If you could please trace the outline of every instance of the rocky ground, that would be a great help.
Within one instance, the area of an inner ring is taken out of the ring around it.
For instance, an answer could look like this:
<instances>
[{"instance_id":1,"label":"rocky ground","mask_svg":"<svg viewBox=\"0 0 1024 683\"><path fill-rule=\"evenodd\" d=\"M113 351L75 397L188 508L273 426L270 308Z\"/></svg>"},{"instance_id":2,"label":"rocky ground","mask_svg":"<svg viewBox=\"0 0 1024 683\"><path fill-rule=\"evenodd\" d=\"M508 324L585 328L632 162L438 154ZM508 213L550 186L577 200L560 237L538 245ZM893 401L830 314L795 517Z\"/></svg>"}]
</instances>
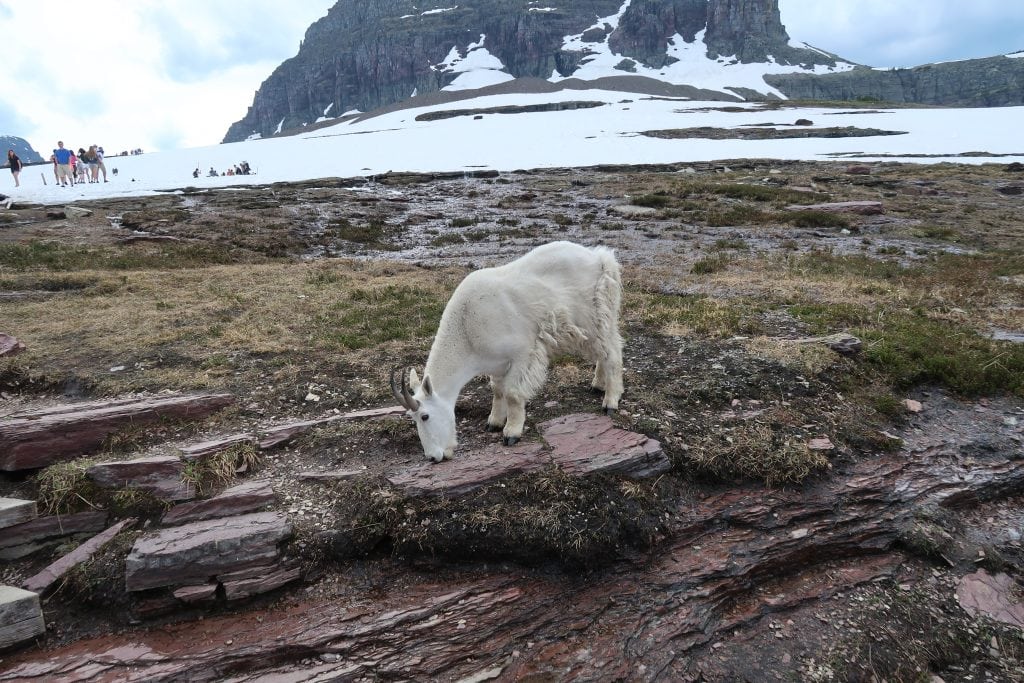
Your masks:
<instances>
[{"instance_id":1,"label":"rocky ground","mask_svg":"<svg viewBox=\"0 0 1024 683\"><path fill-rule=\"evenodd\" d=\"M131 516L140 520L43 593L47 634L5 654L0 680L146 679L321 680L336 678L586 680L1016 680L1024 675L1021 598L1022 365L1024 224L1019 217L1020 173L996 164L980 167L742 161L672 167L572 169L471 176L388 176L94 202L77 207L16 207L0 216L0 328L27 348L0 360L0 436L25 413L73 403L189 395L230 395L233 404L199 420L163 417L110 432L72 464L4 473L0 496L39 500L40 514L103 515L100 528ZM612 471L575 477L566 461L528 472L515 464L558 451L545 434L546 421L599 408L583 363L557 358L544 391L529 405L525 456L512 455L481 427L490 406L485 382L470 383L459 404L460 448L455 461L424 470L415 431L397 416L352 413L391 406L387 370L423 360L447 293L468 269L507 261L535 244L561 238L614 246L625 270L626 396L614 424L666 458L637 479ZM212 558L226 514L249 525L240 550L173 584L144 568L181 534ZM18 586L94 532L83 532L5 565L1 583ZM435 482L493 472L496 462L509 472L469 490L424 497L399 483L424 474ZM126 488L103 488L100 472L141 459L158 460L165 478ZM811 339L840 331L859 338L861 349L846 355ZM212 496L220 512L177 526L163 515L192 513ZM215 496L248 485L231 503Z\"/></svg>"}]
</instances>

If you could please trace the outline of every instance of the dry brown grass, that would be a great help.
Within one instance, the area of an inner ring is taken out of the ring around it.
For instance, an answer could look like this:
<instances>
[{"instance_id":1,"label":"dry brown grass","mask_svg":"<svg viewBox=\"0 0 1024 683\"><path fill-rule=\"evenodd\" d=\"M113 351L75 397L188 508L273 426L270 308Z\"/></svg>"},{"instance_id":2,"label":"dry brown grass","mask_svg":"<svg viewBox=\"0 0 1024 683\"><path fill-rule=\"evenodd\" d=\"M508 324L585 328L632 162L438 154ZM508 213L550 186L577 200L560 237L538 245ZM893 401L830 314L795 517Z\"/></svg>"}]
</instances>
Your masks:
<instances>
[{"instance_id":1,"label":"dry brown grass","mask_svg":"<svg viewBox=\"0 0 1024 683\"><path fill-rule=\"evenodd\" d=\"M16 361L37 374L57 378L73 374L94 380L101 390L111 392L132 388L142 374L146 386L165 388L221 387L234 370L230 360L233 355L305 354L311 349L333 345L324 340L324 321L331 319L332 311L355 290L370 291L399 284L420 291L425 300L443 301L459 276L458 271L419 269L401 265L347 261L214 267L170 271L134 271L115 276L102 272L78 272L79 277L94 278L103 287L63 293L43 300L16 300L4 303L4 321L30 349ZM360 314L371 320L379 319L373 307L380 302L361 301ZM128 366L122 373L110 373L111 366ZM290 370L284 365L273 372L287 374Z\"/></svg>"}]
</instances>

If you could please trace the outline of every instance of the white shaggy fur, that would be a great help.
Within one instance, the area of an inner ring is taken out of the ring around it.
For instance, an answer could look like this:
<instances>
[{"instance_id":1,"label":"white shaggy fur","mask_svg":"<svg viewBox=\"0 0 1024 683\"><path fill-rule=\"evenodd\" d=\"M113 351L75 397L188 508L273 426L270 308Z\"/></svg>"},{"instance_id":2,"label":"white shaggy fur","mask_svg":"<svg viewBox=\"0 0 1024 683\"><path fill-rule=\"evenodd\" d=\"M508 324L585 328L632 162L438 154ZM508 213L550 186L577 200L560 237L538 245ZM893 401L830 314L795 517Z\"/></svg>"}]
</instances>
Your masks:
<instances>
[{"instance_id":1,"label":"white shaggy fur","mask_svg":"<svg viewBox=\"0 0 1024 683\"><path fill-rule=\"evenodd\" d=\"M596 364L593 387L604 391L603 406L607 412L617 409L622 390L622 343L618 328L621 293L620 267L612 250L602 247L588 248L567 241L548 243L505 265L471 272L457 287L445 309L420 382L413 370L409 383L413 401L403 401L416 423L426 457L435 461L450 457L456 444L454 406L463 386L477 375L489 375L493 392L492 409L487 421L488 429L502 429L506 446L521 438L525 417L525 403L537 393L545 381L550 359L556 353L574 353Z\"/></svg>"}]
</instances>

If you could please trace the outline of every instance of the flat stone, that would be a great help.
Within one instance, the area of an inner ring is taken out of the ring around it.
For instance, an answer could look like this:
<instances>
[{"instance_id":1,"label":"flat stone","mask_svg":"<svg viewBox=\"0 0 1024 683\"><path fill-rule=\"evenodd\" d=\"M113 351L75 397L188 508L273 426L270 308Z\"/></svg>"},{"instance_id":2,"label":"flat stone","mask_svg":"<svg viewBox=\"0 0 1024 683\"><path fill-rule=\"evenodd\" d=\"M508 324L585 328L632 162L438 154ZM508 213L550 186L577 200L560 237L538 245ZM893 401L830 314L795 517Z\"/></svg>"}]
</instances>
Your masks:
<instances>
[{"instance_id":1,"label":"flat stone","mask_svg":"<svg viewBox=\"0 0 1024 683\"><path fill-rule=\"evenodd\" d=\"M236 434L216 439L197 443L180 448L181 458L186 461L197 461L224 451L241 444L251 444L255 446L257 441L255 436L251 434Z\"/></svg>"},{"instance_id":2,"label":"flat stone","mask_svg":"<svg viewBox=\"0 0 1024 683\"><path fill-rule=\"evenodd\" d=\"M23 557L48 546L57 544L67 537L78 534L100 532L106 525L107 513L103 511L89 511L75 514L40 517L5 529L0 534L0 559L11 560Z\"/></svg>"},{"instance_id":3,"label":"flat stone","mask_svg":"<svg viewBox=\"0 0 1024 683\"><path fill-rule=\"evenodd\" d=\"M973 574L962 577L956 591L957 598L962 608L973 616L983 614L995 620L1024 629L1024 596L1013 578L1004 573L990 575L984 569Z\"/></svg>"},{"instance_id":4,"label":"flat stone","mask_svg":"<svg viewBox=\"0 0 1024 683\"><path fill-rule=\"evenodd\" d=\"M506 477L538 470L550 463L550 459L543 454L544 446L538 443L522 443L512 447L497 446L464 453L456 454L455 458L438 464L426 462L387 476L388 483L407 497L438 495L459 496Z\"/></svg>"},{"instance_id":5,"label":"flat stone","mask_svg":"<svg viewBox=\"0 0 1024 683\"><path fill-rule=\"evenodd\" d=\"M184 586L173 591L174 597L186 603L192 603L210 601L215 599L219 584L215 582L200 585L190 586Z\"/></svg>"},{"instance_id":6,"label":"flat stone","mask_svg":"<svg viewBox=\"0 0 1024 683\"><path fill-rule=\"evenodd\" d=\"M827 346L841 355L848 356L852 356L857 354L862 350L863 344L860 339L850 334L841 332L829 335L788 340L784 340L792 343L803 344L810 344L819 343Z\"/></svg>"},{"instance_id":7,"label":"flat stone","mask_svg":"<svg viewBox=\"0 0 1024 683\"><path fill-rule=\"evenodd\" d=\"M230 394L204 394L125 399L61 405L39 410L15 414L0 423L0 470L10 471L39 468L97 450L108 436L127 426L138 427L166 419L200 419L232 403L234 399Z\"/></svg>"},{"instance_id":8,"label":"flat stone","mask_svg":"<svg viewBox=\"0 0 1024 683\"><path fill-rule=\"evenodd\" d=\"M265 481L249 481L232 487L211 498L179 504L168 511L161 520L162 525L175 525L220 517L224 517L254 512L275 501L275 495L269 482Z\"/></svg>"},{"instance_id":9,"label":"flat stone","mask_svg":"<svg viewBox=\"0 0 1024 683\"><path fill-rule=\"evenodd\" d=\"M262 431L259 438L258 445L261 450L268 450L284 444L290 441L300 434L307 432L317 427L340 421L381 419L387 417L401 416L405 414L405 409L399 406L387 406L381 408L369 409L334 415L316 419L289 423L268 428Z\"/></svg>"},{"instance_id":10,"label":"flat stone","mask_svg":"<svg viewBox=\"0 0 1024 683\"><path fill-rule=\"evenodd\" d=\"M787 210L796 211L820 211L836 213L852 213L860 215L875 215L884 213L883 203L876 201L865 200L859 201L838 202L809 205L790 205L786 207Z\"/></svg>"},{"instance_id":11,"label":"flat stone","mask_svg":"<svg viewBox=\"0 0 1024 683\"><path fill-rule=\"evenodd\" d=\"M540 424L540 433L550 447L537 443L522 443L510 448L497 445L456 455L454 459L438 464L425 462L386 476L388 483L407 497L443 495L459 496L510 476L535 471L554 463L573 476L584 476L596 473L616 474L633 478L645 478L668 472L672 465L658 442L643 435L616 427L608 415L574 414Z\"/></svg>"},{"instance_id":12,"label":"flat stone","mask_svg":"<svg viewBox=\"0 0 1024 683\"><path fill-rule=\"evenodd\" d=\"M155 456L133 460L99 463L86 468L86 475L98 485L105 488L129 488L145 491L162 500L171 501L188 500L195 496L194 488L188 483L183 481L184 464L179 458L172 456Z\"/></svg>"},{"instance_id":13,"label":"flat stone","mask_svg":"<svg viewBox=\"0 0 1024 683\"><path fill-rule=\"evenodd\" d=\"M37 510L35 501L10 498L0 498L0 529L2 529L29 521L37 517Z\"/></svg>"},{"instance_id":14,"label":"flat stone","mask_svg":"<svg viewBox=\"0 0 1024 683\"><path fill-rule=\"evenodd\" d=\"M808 449L814 451L825 451L832 450L836 447L827 436L811 439L807 445Z\"/></svg>"},{"instance_id":15,"label":"flat stone","mask_svg":"<svg viewBox=\"0 0 1024 683\"><path fill-rule=\"evenodd\" d=\"M116 536L121 530L137 521L133 518L128 518L116 524L87 541L25 581L21 587L25 589L43 595L72 568L91 558L93 554Z\"/></svg>"},{"instance_id":16,"label":"flat stone","mask_svg":"<svg viewBox=\"0 0 1024 683\"><path fill-rule=\"evenodd\" d=\"M4 333L0 333L0 357L17 355L25 350L26 346L16 338Z\"/></svg>"},{"instance_id":17,"label":"flat stone","mask_svg":"<svg viewBox=\"0 0 1024 683\"><path fill-rule=\"evenodd\" d=\"M300 567L286 568L280 567L259 576L235 579L224 576L219 576L225 591L225 598L229 601L241 599L273 590L300 578L301 574Z\"/></svg>"},{"instance_id":18,"label":"flat stone","mask_svg":"<svg viewBox=\"0 0 1024 683\"><path fill-rule=\"evenodd\" d=\"M45 624L40 604L39 597L36 593L10 586L0 586L0 649L26 641L45 633Z\"/></svg>"},{"instance_id":19,"label":"flat stone","mask_svg":"<svg viewBox=\"0 0 1024 683\"><path fill-rule=\"evenodd\" d=\"M908 412L915 413L920 413L923 409L922 403L916 400L912 399L904 399L902 403Z\"/></svg>"},{"instance_id":20,"label":"flat stone","mask_svg":"<svg viewBox=\"0 0 1024 683\"><path fill-rule=\"evenodd\" d=\"M138 538L126 560L126 589L131 592L166 586L193 585L207 581L211 576L237 571L253 566L259 566L274 562L279 556L278 544L290 536L292 529L285 516L275 512L264 512L202 521L160 530L156 534Z\"/></svg>"},{"instance_id":21,"label":"flat stone","mask_svg":"<svg viewBox=\"0 0 1024 683\"><path fill-rule=\"evenodd\" d=\"M646 218L655 216L658 212L656 208L631 205L616 205L608 208L608 213L617 215L628 218Z\"/></svg>"},{"instance_id":22,"label":"flat stone","mask_svg":"<svg viewBox=\"0 0 1024 683\"><path fill-rule=\"evenodd\" d=\"M64 206L64 212L67 218L82 218L91 216L93 212L91 210L80 207L72 206Z\"/></svg>"},{"instance_id":23,"label":"flat stone","mask_svg":"<svg viewBox=\"0 0 1024 683\"><path fill-rule=\"evenodd\" d=\"M663 451L659 442L644 435L618 428L608 415L574 414L550 420L539 425L540 434L552 447L549 457L568 473L577 476L601 473L617 474L633 478L647 478L668 472L671 468L671 463Z\"/></svg>"},{"instance_id":24,"label":"flat stone","mask_svg":"<svg viewBox=\"0 0 1024 683\"><path fill-rule=\"evenodd\" d=\"M306 480L326 482L337 481L345 481L353 479L363 475L366 471L364 468L359 470L339 470L317 471L309 471L298 473L297 478Z\"/></svg>"}]
</instances>

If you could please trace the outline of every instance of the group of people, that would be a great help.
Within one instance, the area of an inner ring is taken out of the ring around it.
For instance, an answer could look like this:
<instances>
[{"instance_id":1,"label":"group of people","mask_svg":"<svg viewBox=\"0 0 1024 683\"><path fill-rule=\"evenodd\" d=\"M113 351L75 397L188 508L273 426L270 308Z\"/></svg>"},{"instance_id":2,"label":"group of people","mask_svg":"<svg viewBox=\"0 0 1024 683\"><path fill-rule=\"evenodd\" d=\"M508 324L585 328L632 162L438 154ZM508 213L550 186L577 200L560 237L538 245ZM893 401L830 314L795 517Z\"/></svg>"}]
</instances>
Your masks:
<instances>
[{"instance_id":1,"label":"group of people","mask_svg":"<svg viewBox=\"0 0 1024 683\"><path fill-rule=\"evenodd\" d=\"M217 177L221 175L230 176L239 175L251 175L251 169L247 161L243 161L239 164L237 164L232 168L229 167L222 175L215 168L211 166L207 174L208 177ZM198 178L200 175L200 170L197 166L192 173L193 178Z\"/></svg>"},{"instance_id":2,"label":"group of people","mask_svg":"<svg viewBox=\"0 0 1024 683\"><path fill-rule=\"evenodd\" d=\"M103 159L103 148L93 145L86 149L80 148L77 154L72 150L65 147L63 141L58 141L58 147L54 149L50 159L54 167L54 177L58 184L62 186L74 185L86 182L93 183L98 183L100 174L102 174L102 182L108 182L106 169Z\"/></svg>"}]
</instances>

